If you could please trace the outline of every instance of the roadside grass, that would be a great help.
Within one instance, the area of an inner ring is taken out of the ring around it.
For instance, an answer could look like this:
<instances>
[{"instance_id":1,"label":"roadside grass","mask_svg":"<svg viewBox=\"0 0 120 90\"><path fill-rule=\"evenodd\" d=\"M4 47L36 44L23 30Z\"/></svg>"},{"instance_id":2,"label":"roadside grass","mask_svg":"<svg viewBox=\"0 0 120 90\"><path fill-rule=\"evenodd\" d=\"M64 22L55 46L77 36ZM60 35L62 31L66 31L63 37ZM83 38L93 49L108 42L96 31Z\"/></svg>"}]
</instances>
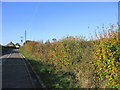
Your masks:
<instances>
[{"instance_id":1,"label":"roadside grass","mask_svg":"<svg viewBox=\"0 0 120 90\"><path fill-rule=\"evenodd\" d=\"M57 72L53 66L50 66L46 65L43 63L29 56L28 54L24 53L19 49L19 52L23 54L25 57L31 64L37 73L40 77L47 87L48 88L75 88L75 86L71 80L70 80L66 74L63 74L66 72Z\"/></svg>"}]
</instances>

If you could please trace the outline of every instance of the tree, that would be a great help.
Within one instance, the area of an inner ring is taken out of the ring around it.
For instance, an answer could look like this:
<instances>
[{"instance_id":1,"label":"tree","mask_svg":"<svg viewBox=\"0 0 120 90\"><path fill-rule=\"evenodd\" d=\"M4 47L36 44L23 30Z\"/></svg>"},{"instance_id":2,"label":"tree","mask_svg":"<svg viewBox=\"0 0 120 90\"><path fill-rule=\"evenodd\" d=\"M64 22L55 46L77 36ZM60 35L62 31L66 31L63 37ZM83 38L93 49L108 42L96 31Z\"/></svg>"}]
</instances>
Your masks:
<instances>
[{"instance_id":1,"label":"tree","mask_svg":"<svg viewBox=\"0 0 120 90\"><path fill-rule=\"evenodd\" d=\"M29 42L32 42L30 40L25 40L27 41L23 43L25 44L22 45L24 45Z\"/></svg>"},{"instance_id":2,"label":"tree","mask_svg":"<svg viewBox=\"0 0 120 90\"><path fill-rule=\"evenodd\" d=\"M17 42L16 45L20 46L19 42L18 44Z\"/></svg>"},{"instance_id":3,"label":"tree","mask_svg":"<svg viewBox=\"0 0 120 90\"><path fill-rule=\"evenodd\" d=\"M56 40L57 42L56 38L51 39L55 42Z\"/></svg>"},{"instance_id":4,"label":"tree","mask_svg":"<svg viewBox=\"0 0 120 90\"><path fill-rule=\"evenodd\" d=\"M45 43L45 44L49 44L50 43L49 38Z\"/></svg>"}]
</instances>

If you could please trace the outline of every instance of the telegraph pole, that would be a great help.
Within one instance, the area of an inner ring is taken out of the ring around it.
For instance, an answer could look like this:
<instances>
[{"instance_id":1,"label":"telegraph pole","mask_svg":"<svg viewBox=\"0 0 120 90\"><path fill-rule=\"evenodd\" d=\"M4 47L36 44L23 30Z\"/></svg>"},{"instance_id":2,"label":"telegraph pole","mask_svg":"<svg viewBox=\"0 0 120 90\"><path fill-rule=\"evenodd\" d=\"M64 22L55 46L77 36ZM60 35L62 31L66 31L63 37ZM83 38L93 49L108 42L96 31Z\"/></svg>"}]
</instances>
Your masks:
<instances>
[{"instance_id":1,"label":"telegraph pole","mask_svg":"<svg viewBox=\"0 0 120 90\"><path fill-rule=\"evenodd\" d=\"M26 42L26 29L25 31L25 44Z\"/></svg>"},{"instance_id":2,"label":"telegraph pole","mask_svg":"<svg viewBox=\"0 0 120 90\"><path fill-rule=\"evenodd\" d=\"M21 46L23 42L23 36L19 37L21 38Z\"/></svg>"}]
</instances>

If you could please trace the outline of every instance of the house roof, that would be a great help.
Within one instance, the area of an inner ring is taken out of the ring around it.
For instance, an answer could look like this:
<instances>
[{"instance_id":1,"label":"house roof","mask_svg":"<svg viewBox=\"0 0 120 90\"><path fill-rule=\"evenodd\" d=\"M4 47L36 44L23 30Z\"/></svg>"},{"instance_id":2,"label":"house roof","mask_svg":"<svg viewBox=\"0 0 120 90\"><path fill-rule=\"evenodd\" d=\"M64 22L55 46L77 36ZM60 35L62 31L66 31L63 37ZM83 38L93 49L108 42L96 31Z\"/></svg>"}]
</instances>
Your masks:
<instances>
[{"instance_id":1,"label":"house roof","mask_svg":"<svg viewBox=\"0 0 120 90\"><path fill-rule=\"evenodd\" d=\"M14 43L11 42L6 45L8 46L14 46L15 47Z\"/></svg>"}]
</instances>

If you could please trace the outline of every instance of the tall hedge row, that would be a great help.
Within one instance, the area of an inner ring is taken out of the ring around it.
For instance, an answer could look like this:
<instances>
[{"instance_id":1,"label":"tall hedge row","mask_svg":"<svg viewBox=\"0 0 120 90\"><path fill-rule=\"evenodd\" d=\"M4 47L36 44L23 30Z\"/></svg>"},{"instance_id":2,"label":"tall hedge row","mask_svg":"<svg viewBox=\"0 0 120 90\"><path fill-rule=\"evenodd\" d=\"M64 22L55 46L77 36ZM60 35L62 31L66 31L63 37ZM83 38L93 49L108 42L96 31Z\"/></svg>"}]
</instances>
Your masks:
<instances>
[{"instance_id":1,"label":"tall hedge row","mask_svg":"<svg viewBox=\"0 0 120 90\"><path fill-rule=\"evenodd\" d=\"M81 36L77 36L73 37L72 36L64 38L58 41L51 42L46 42L45 44L41 42L37 42L33 41L27 43L23 46L19 49L21 49L23 53L25 53L41 62L42 62L47 65L52 66L55 68L56 72L68 72L72 74L69 74L74 76L74 78L70 79L76 82L75 83L76 87L92 88L96 87L103 88L118 88L120 83L120 72L119 74L120 67L119 69L120 63L120 51L118 41L118 31L112 26L109 30L105 30L103 27L103 31L99 32L100 33L95 32L95 37L97 37L97 39L92 39L89 41L86 40L85 37Z\"/></svg>"}]
</instances>

